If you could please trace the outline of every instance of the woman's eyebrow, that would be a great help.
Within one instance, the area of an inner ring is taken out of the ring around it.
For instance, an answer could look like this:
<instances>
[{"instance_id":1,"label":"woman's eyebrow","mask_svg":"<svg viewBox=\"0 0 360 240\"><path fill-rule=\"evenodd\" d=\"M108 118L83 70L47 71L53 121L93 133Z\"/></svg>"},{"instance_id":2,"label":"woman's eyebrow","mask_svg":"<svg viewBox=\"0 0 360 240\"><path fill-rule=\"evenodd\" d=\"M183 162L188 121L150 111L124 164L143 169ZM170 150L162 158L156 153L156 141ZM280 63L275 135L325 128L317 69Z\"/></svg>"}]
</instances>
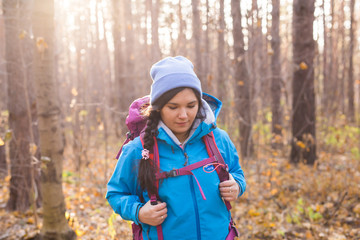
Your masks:
<instances>
[{"instance_id":1,"label":"woman's eyebrow","mask_svg":"<svg viewBox=\"0 0 360 240\"><path fill-rule=\"evenodd\" d=\"M178 106L176 105L180 105L180 104L173 102L168 102L168 104L174 105ZM187 104L187 105L196 103L198 101L196 100L192 101L188 103Z\"/></svg>"}]
</instances>

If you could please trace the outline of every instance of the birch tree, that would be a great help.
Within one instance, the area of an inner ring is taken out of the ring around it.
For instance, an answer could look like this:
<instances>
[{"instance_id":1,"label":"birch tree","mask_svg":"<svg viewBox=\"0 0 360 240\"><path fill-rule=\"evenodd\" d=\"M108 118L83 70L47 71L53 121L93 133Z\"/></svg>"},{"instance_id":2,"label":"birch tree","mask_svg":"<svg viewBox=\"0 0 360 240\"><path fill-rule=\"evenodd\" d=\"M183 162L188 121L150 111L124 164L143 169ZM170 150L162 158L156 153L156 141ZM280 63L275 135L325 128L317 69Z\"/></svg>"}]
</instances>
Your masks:
<instances>
[{"instance_id":1,"label":"birch tree","mask_svg":"<svg viewBox=\"0 0 360 240\"><path fill-rule=\"evenodd\" d=\"M35 44L34 73L35 77L38 118L40 136L41 160L42 164L41 169L41 184L43 191L43 226L41 230L42 239L63 240L67 240L76 239L76 234L69 226L65 216L65 204L62 186L62 175L63 153L64 149L62 135L62 129L60 125L60 105L58 95L58 88L55 81L54 74L54 0L45 1L39 0L34 0L33 23L33 29Z\"/></svg>"}]
</instances>

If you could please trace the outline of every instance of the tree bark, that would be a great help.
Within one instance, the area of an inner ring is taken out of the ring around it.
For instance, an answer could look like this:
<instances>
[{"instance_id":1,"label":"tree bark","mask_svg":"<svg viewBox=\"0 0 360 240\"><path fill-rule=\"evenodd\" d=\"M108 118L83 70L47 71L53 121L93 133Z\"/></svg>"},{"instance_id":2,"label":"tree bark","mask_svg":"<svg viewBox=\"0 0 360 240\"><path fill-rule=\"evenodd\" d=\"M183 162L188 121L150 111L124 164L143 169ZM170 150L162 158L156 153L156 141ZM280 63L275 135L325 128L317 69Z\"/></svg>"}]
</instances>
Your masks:
<instances>
[{"instance_id":1,"label":"tree bark","mask_svg":"<svg viewBox=\"0 0 360 240\"><path fill-rule=\"evenodd\" d=\"M213 79L210 67L211 65L210 41L210 11L209 0L206 0L206 30L204 34L204 43L205 47L203 56L204 62L203 67L204 75L204 79L202 87L203 91L203 92L210 93L209 91L211 90L213 91L212 81Z\"/></svg>"},{"instance_id":2,"label":"tree bark","mask_svg":"<svg viewBox=\"0 0 360 240\"><path fill-rule=\"evenodd\" d=\"M197 74L202 83L203 82L204 82L203 76L202 59L202 40L201 42L202 34L202 24L200 16L199 4L199 0L192 0L192 11L193 15L192 17L193 21L192 28L193 26L192 33L195 49L195 62L194 67Z\"/></svg>"},{"instance_id":3,"label":"tree bark","mask_svg":"<svg viewBox=\"0 0 360 240\"><path fill-rule=\"evenodd\" d=\"M150 1L151 17L151 22L152 50L152 58L153 62L159 61L161 56L161 53L159 43L159 36L158 32L159 28L158 17L159 19L159 7L160 5L159 0L155 0L155 4L154 5L152 0Z\"/></svg>"},{"instance_id":4,"label":"tree bark","mask_svg":"<svg viewBox=\"0 0 360 240\"><path fill-rule=\"evenodd\" d=\"M355 0L351 0L350 3L350 10L351 14L350 15L351 19L350 36L349 58L348 82L348 94L347 92L348 98L348 108L347 115L350 121L354 122L355 118L355 114L354 93L354 89L353 70L354 72L353 65L353 55L355 43L355 39L354 35L355 27L354 11L355 7Z\"/></svg>"},{"instance_id":5,"label":"tree bark","mask_svg":"<svg viewBox=\"0 0 360 240\"><path fill-rule=\"evenodd\" d=\"M282 82L281 73L281 59L280 61L281 53L281 48L280 50L281 42L279 30L280 22L280 0L272 0L272 14L271 37L271 45L273 52L271 59L271 68L272 72L271 85L271 92L272 100L271 104L272 116L272 136L273 134L272 147L277 148L281 146L282 126L282 112L280 103L281 97L281 80Z\"/></svg>"},{"instance_id":6,"label":"tree bark","mask_svg":"<svg viewBox=\"0 0 360 240\"><path fill-rule=\"evenodd\" d=\"M185 56L187 55L186 42L186 40L187 42L185 33L186 27L186 23L184 19L183 18L182 11L182 7L181 0L179 0L178 7L179 26L179 30L178 45L179 54Z\"/></svg>"},{"instance_id":7,"label":"tree bark","mask_svg":"<svg viewBox=\"0 0 360 240\"><path fill-rule=\"evenodd\" d=\"M227 91L226 86L226 75L228 71L226 70L225 53L225 41L224 37L225 27L224 1L225 0L220 0L219 2L220 6L219 10L218 29L217 28L218 38L218 46L217 67L217 85L218 91L217 91L219 99L222 101L223 105L222 111L220 113L219 119L221 123L226 123L227 109L230 95L226 94Z\"/></svg>"},{"instance_id":8,"label":"tree bark","mask_svg":"<svg viewBox=\"0 0 360 240\"><path fill-rule=\"evenodd\" d=\"M7 88L7 83L6 68L5 64L0 64L0 92L1 92L5 93L2 97L2 101L0 103L0 113L6 109L7 109L7 99L8 97L6 93ZM0 144L0 179L8 175L8 168L7 164L5 146L6 143L3 145ZM5 119L4 119L0 117L0 138L4 141L6 140L3 138L5 134ZM0 19L0 39L5 39L5 34L4 32L5 28L4 21L4 17ZM5 47L3 43L1 46L0 44L0 58L5 59Z\"/></svg>"},{"instance_id":9,"label":"tree bark","mask_svg":"<svg viewBox=\"0 0 360 240\"><path fill-rule=\"evenodd\" d=\"M293 74L293 80L292 84L293 92L293 98L292 109L293 113L292 120L292 137L290 161L293 163L304 162L308 164L313 164L316 159L316 142L315 125L316 121L315 116L315 103L314 80L314 65L313 63L315 47L313 36L314 4L314 0L294 0L293 5L293 60L295 68Z\"/></svg>"},{"instance_id":10,"label":"tree bark","mask_svg":"<svg viewBox=\"0 0 360 240\"><path fill-rule=\"evenodd\" d=\"M124 46L126 52L124 61L125 67L124 71L125 75L124 80L121 85L122 89L120 93L122 98L121 100L122 104L122 111L126 111L131 103L135 98L136 95L135 90L136 90L134 85L135 77L134 65L135 63L135 42L134 31L133 20L132 5L131 0L124 0L122 2L125 24L125 42Z\"/></svg>"},{"instance_id":11,"label":"tree bark","mask_svg":"<svg viewBox=\"0 0 360 240\"><path fill-rule=\"evenodd\" d=\"M116 0L112 0L113 25L113 29L114 53L114 86L112 94L113 99L112 101L116 111L117 112L123 111L122 107L121 100L122 95L120 94L122 89L123 73L124 70L123 67L122 44L121 39L121 24L120 17L121 11L120 1ZM119 116L117 114L113 114L112 118L114 119L116 136L120 137L122 133L125 129L122 121L120 120L125 120L125 117L118 119Z\"/></svg>"},{"instance_id":12,"label":"tree bark","mask_svg":"<svg viewBox=\"0 0 360 240\"><path fill-rule=\"evenodd\" d=\"M7 177L8 172L6 158L5 143L4 145L0 145L0 179L3 179L6 175Z\"/></svg>"},{"instance_id":13,"label":"tree bark","mask_svg":"<svg viewBox=\"0 0 360 240\"><path fill-rule=\"evenodd\" d=\"M57 91L58 87L56 84L53 72L54 72L54 0L45 1L39 0L34 0L33 26L35 45L35 54L34 71L36 87L36 94L40 137L41 157L42 166L41 167L41 181L43 192L43 226L41 230L41 235L42 239L62 240L69 239L76 239L76 234L69 226L65 217L65 204L62 186L62 173L63 153L64 149L62 135L62 130L60 124L60 105Z\"/></svg>"},{"instance_id":14,"label":"tree bark","mask_svg":"<svg viewBox=\"0 0 360 240\"><path fill-rule=\"evenodd\" d=\"M324 115L325 116L328 111L328 104L329 88L330 86L328 76L328 56L327 58L328 50L328 45L327 26L325 10L325 0L322 1L322 2L323 18L323 30L324 28L323 36L324 34L323 41L324 46L323 55L323 85L322 104L322 111Z\"/></svg>"},{"instance_id":15,"label":"tree bark","mask_svg":"<svg viewBox=\"0 0 360 240\"><path fill-rule=\"evenodd\" d=\"M217 77L217 82L218 82L217 86L219 90L218 93L219 99L224 102L225 99L227 95L225 94L226 92L226 80L224 76L227 71L225 69L225 38L224 40L225 24L224 4L224 0L220 0L219 2L220 6L219 11L218 28L217 33L218 31L218 53L217 64L218 68Z\"/></svg>"},{"instance_id":16,"label":"tree bark","mask_svg":"<svg viewBox=\"0 0 360 240\"><path fill-rule=\"evenodd\" d=\"M240 140L241 148L241 155L243 158L251 156L253 152L252 131L251 109L250 102L251 104L250 93L250 82L245 60L244 37L242 32L240 0L231 0L231 12L233 20L234 53L235 69L234 78L236 86L236 97L235 103L237 111L239 118Z\"/></svg>"},{"instance_id":17,"label":"tree bark","mask_svg":"<svg viewBox=\"0 0 360 240\"><path fill-rule=\"evenodd\" d=\"M30 146L35 147L36 143L35 135L32 128L32 114L31 107L34 107L34 97L29 93L31 86L29 79L29 70L27 62L32 53L28 51L26 43L30 40L27 35L26 28L26 24L30 24L25 13L31 12L31 2L27 1L22 1L4 0L3 5L5 20L5 33L7 67L9 124L12 133L12 137L9 146L9 154L11 165L10 170L11 174L10 187L10 197L7 203L7 209L12 210L25 211L34 203L33 192L35 188L39 189L36 183L36 179L39 174L34 170L35 165L32 164L32 155L30 151Z\"/></svg>"}]
</instances>

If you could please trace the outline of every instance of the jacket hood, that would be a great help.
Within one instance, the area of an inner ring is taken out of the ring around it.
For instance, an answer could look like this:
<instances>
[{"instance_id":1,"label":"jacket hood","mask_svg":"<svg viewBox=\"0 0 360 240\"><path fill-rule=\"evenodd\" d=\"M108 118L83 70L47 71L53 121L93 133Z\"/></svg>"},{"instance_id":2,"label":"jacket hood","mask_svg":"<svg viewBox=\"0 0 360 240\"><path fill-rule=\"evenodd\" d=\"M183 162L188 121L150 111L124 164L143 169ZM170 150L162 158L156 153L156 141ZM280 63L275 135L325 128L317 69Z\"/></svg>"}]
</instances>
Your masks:
<instances>
[{"instance_id":1,"label":"jacket hood","mask_svg":"<svg viewBox=\"0 0 360 240\"><path fill-rule=\"evenodd\" d=\"M202 107L200 110L205 118L204 120L196 119L190 132L189 137L184 141L183 145L187 143L190 139L200 138L207 134L216 128L216 120L218 116L222 106L222 104L220 100L209 94L203 93L202 98ZM171 140L178 145L181 145L180 141L177 138L169 128L160 120L158 127L159 135L158 133L158 138L166 141L170 137Z\"/></svg>"}]
</instances>

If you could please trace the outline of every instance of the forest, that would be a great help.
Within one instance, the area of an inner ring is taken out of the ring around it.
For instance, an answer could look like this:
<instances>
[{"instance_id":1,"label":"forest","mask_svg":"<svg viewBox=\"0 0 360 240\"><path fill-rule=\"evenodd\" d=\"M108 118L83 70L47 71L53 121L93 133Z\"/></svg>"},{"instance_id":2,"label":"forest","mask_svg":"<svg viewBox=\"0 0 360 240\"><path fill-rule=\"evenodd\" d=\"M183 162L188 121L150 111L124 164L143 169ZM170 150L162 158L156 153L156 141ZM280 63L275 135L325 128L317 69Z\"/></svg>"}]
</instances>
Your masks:
<instances>
[{"instance_id":1,"label":"forest","mask_svg":"<svg viewBox=\"0 0 360 240\"><path fill-rule=\"evenodd\" d=\"M240 234L239 239L360 239L360 13L360 2L354 0L53 0L0 0L0 240L31 239L132 239L131 222L124 220L112 210L105 197L107 183L117 162L116 155L126 137L127 129L125 121L131 102L150 93L151 79L149 72L152 64L167 56L185 56L192 61L204 91L217 97L224 103L216 124L227 132L237 148L247 184L246 193L232 203L232 215Z\"/></svg>"}]
</instances>

